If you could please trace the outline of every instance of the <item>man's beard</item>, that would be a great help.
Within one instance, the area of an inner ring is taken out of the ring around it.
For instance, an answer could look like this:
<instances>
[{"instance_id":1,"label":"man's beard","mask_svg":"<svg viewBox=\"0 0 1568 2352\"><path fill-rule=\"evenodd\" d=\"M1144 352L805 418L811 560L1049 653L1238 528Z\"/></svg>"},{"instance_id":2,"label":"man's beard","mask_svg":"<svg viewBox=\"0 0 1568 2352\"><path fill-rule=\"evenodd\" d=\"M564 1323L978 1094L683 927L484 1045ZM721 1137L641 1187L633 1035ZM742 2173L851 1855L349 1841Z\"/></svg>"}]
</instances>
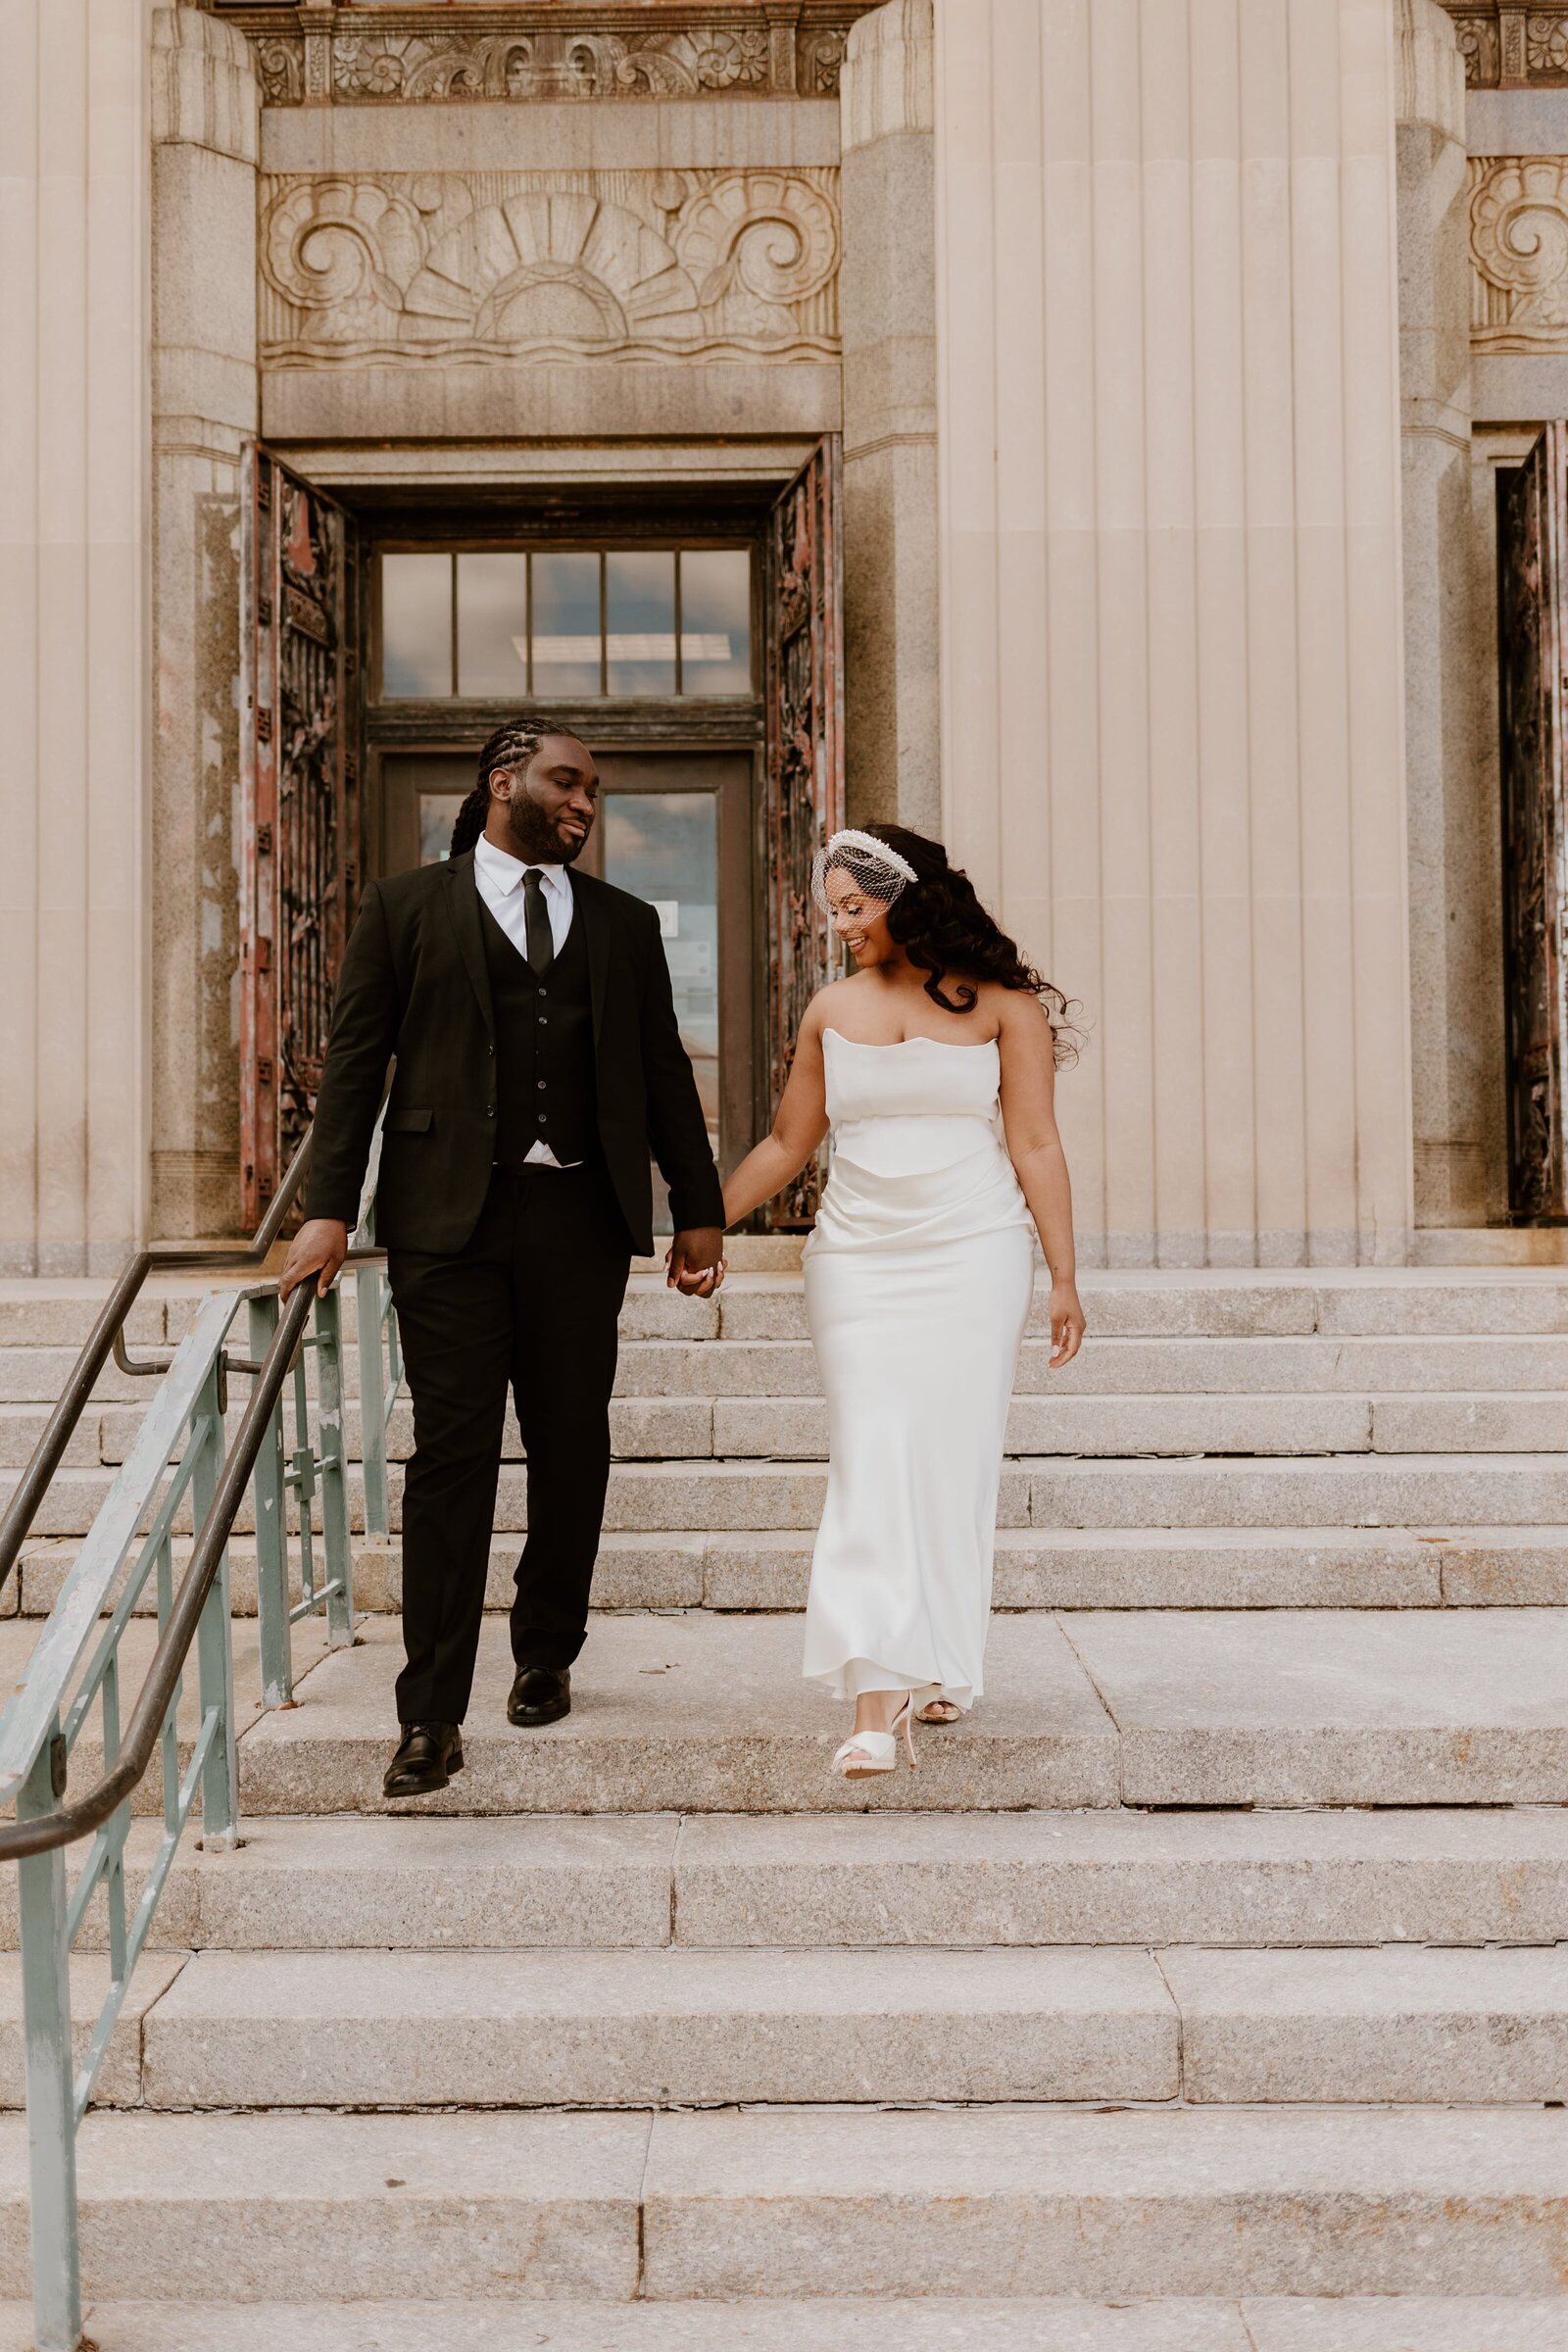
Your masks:
<instances>
[{"instance_id":1,"label":"man's beard","mask_svg":"<svg viewBox=\"0 0 1568 2352\"><path fill-rule=\"evenodd\" d=\"M510 847L524 864L542 862L569 864L575 860L586 843L587 835L578 838L562 836L557 830L556 822L530 799L520 795L507 804L507 826Z\"/></svg>"}]
</instances>

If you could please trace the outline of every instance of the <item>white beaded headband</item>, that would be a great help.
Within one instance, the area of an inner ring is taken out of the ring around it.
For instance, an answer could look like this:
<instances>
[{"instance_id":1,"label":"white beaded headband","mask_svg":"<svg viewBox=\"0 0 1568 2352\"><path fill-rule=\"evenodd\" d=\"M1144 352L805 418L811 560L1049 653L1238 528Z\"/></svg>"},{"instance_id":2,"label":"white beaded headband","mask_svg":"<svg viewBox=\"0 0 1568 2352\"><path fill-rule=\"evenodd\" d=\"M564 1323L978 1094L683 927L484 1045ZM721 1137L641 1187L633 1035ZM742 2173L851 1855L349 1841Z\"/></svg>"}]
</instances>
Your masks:
<instances>
[{"instance_id":1,"label":"white beaded headband","mask_svg":"<svg viewBox=\"0 0 1568 2352\"><path fill-rule=\"evenodd\" d=\"M917 884L918 876L912 865L887 844L860 829L845 828L833 834L826 843L825 856L830 861L841 850L850 850L891 867L907 884Z\"/></svg>"}]
</instances>

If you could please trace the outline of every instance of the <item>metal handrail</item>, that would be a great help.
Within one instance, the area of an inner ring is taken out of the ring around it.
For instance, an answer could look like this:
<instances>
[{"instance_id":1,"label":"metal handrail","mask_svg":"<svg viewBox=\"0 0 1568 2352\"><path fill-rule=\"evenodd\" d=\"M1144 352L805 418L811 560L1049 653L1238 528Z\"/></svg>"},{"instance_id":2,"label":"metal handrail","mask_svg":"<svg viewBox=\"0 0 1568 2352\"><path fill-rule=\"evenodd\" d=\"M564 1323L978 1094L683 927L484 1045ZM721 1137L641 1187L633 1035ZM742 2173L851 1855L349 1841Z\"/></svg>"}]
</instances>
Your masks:
<instances>
[{"instance_id":1,"label":"metal handrail","mask_svg":"<svg viewBox=\"0 0 1568 2352\"><path fill-rule=\"evenodd\" d=\"M12 1573L40 1505L112 1350L125 1371L165 1371L167 1365L140 1366L126 1360L122 1351L122 1329L149 1274L155 1270L207 1270L219 1272L251 1269L264 1262L302 1185L309 1161L313 1131L307 1130L285 1172L272 1202L249 1245L234 1250L208 1251L155 1244L137 1250L124 1267L80 1353L0 1522L0 1591Z\"/></svg>"},{"instance_id":2,"label":"metal handrail","mask_svg":"<svg viewBox=\"0 0 1568 2352\"><path fill-rule=\"evenodd\" d=\"M102 1827L130 1796L147 1771L198 1630L200 1620L281 1394L293 1366L317 1293L316 1277L301 1279L281 1310L275 1335L256 1372L256 1385L224 1462L219 1482L122 1739L116 1765L81 1799L54 1811L0 1825L0 1862L16 1861L71 1843ZM382 1262L385 1252L370 1248L349 1250L344 1264L360 1266Z\"/></svg>"}]
</instances>

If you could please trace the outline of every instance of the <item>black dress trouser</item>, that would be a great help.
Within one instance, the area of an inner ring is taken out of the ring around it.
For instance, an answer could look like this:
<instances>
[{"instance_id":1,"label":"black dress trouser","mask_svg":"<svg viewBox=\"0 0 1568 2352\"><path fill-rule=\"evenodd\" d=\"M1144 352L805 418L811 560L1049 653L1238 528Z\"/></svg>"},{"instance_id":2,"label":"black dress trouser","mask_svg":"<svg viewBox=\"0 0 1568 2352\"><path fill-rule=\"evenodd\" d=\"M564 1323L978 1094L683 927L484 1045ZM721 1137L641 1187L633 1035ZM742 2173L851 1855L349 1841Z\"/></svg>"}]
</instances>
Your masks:
<instances>
[{"instance_id":1,"label":"black dress trouser","mask_svg":"<svg viewBox=\"0 0 1568 2352\"><path fill-rule=\"evenodd\" d=\"M388 1268L414 1413L415 1450L407 1471L403 1506L403 1622L407 1663L396 1685L399 1722L465 1720L481 1626L509 1384L527 1457L527 1538L516 1571L510 1634L516 1665L569 1666L582 1646L610 1467L609 1403L616 1365L617 1320L629 1273L630 1241L607 1172L596 1161L576 1169L496 1170L476 1227L463 1250L451 1255L390 1250Z\"/></svg>"}]
</instances>

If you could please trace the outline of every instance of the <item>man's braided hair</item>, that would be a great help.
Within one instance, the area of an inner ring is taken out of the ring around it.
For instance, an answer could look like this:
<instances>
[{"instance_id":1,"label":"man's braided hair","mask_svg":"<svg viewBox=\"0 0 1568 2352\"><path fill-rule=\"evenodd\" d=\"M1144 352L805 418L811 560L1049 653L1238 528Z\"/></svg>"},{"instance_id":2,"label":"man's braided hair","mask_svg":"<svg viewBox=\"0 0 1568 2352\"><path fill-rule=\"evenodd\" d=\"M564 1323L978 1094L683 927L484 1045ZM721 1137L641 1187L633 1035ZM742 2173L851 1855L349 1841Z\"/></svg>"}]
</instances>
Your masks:
<instances>
[{"instance_id":1,"label":"man's braided hair","mask_svg":"<svg viewBox=\"0 0 1568 2352\"><path fill-rule=\"evenodd\" d=\"M548 716L538 715L508 721L490 737L479 754L477 782L461 806L454 824L448 856L455 856L471 848L485 830L491 802L490 775L496 769L524 769L546 738L569 732Z\"/></svg>"}]
</instances>

